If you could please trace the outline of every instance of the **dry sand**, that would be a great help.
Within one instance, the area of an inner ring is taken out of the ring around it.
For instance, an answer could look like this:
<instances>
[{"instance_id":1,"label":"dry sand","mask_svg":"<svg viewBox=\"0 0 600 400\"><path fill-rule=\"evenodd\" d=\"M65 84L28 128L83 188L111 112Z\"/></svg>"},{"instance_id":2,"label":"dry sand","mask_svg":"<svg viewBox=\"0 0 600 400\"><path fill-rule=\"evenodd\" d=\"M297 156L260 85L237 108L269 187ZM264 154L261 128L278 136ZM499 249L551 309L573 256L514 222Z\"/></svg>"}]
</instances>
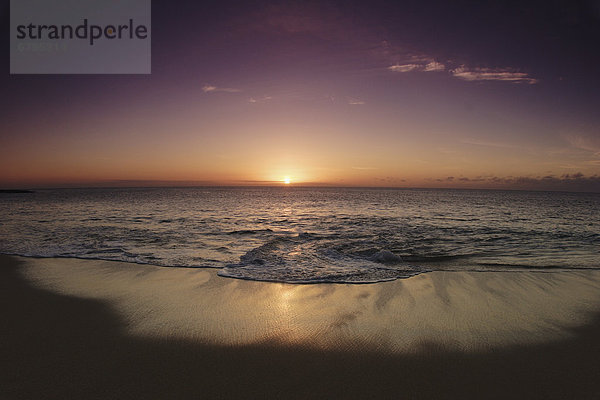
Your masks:
<instances>
[{"instance_id":1,"label":"dry sand","mask_svg":"<svg viewBox=\"0 0 600 400\"><path fill-rule=\"evenodd\" d=\"M63 259L30 259L0 256L2 324L0 398L10 398L447 398L600 398L600 352L600 272L508 273L478 273L434 272L404 280L368 285L295 285L242 281L218 277L213 270L163 268L102 261Z\"/></svg>"}]
</instances>

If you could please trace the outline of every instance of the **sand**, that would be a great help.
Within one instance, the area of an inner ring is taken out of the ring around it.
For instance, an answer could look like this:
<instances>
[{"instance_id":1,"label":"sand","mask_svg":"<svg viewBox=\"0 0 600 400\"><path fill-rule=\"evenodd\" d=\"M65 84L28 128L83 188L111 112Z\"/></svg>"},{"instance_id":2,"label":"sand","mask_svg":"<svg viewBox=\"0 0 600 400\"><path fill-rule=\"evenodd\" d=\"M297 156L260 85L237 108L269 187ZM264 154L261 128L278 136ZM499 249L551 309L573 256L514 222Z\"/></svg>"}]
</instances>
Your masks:
<instances>
[{"instance_id":1,"label":"sand","mask_svg":"<svg viewBox=\"0 0 600 400\"><path fill-rule=\"evenodd\" d=\"M533 273L434 272L399 281L365 285L294 285L245 281L217 277L215 270L161 268L122 263L71 259L34 259L0 256L2 324L0 398L10 398L403 398L598 398L600 394L600 342L600 273L592 271Z\"/></svg>"}]
</instances>

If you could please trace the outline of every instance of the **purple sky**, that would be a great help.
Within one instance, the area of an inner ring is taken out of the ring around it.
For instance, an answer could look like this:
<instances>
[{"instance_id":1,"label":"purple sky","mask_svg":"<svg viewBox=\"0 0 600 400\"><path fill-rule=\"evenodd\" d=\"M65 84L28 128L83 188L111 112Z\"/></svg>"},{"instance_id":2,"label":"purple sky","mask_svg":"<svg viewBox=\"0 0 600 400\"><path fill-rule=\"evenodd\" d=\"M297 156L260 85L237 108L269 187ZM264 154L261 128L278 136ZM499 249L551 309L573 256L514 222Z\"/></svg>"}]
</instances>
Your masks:
<instances>
[{"instance_id":1,"label":"purple sky","mask_svg":"<svg viewBox=\"0 0 600 400\"><path fill-rule=\"evenodd\" d=\"M411 187L474 187L600 191L600 80L598 76L600 32L600 1L575 2L333 2L166 2L152 1L152 75L92 76L46 75L8 75L8 62L3 63L0 125L0 186L55 186L128 182L174 182L228 184L278 183L288 178L295 184L314 184ZM4 53L8 57L8 1L1 8L5 28Z\"/></svg>"}]
</instances>

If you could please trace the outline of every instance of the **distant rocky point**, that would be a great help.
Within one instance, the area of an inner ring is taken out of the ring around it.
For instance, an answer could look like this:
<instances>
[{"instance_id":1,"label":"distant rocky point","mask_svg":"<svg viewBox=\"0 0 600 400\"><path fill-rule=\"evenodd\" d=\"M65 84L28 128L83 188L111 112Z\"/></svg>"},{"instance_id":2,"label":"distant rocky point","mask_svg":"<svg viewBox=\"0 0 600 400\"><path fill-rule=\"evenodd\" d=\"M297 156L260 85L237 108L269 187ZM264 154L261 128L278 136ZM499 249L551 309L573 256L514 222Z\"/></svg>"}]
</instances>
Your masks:
<instances>
[{"instance_id":1,"label":"distant rocky point","mask_svg":"<svg viewBox=\"0 0 600 400\"><path fill-rule=\"evenodd\" d=\"M9 193L34 193L33 191L29 190L8 189L4 190L0 189L0 194Z\"/></svg>"}]
</instances>

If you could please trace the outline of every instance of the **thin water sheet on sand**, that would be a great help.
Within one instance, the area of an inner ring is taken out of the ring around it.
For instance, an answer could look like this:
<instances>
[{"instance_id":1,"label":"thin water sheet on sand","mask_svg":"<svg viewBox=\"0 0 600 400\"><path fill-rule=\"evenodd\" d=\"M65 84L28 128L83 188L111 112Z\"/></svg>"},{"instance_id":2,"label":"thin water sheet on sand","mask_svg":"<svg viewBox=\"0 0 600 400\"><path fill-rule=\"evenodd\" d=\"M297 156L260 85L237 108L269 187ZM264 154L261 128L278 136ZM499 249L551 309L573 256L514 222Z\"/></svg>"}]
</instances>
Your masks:
<instances>
[{"instance_id":1,"label":"thin water sheet on sand","mask_svg":"<svg viewBox=\"0 0 600 400\"><path fill-rule=\"evenodd\" d=\"M233 345L273 342L330 349L358 346L388 352L413 352L426 344L437 343L447 348L472 350L559 340L569 336L573 328L586 324L600 307L600 271L546 272L432 272L401 280L364 285L336 284L297 285L248 281L219 277L213 269L165 268L115 262L68 259L23 259L26 263L21 270L28 281L41 288L68 295L105 301L112 305L127 323L127 331L134 336L191 339L209 343Z\"/></svg>"}]
</instances>

